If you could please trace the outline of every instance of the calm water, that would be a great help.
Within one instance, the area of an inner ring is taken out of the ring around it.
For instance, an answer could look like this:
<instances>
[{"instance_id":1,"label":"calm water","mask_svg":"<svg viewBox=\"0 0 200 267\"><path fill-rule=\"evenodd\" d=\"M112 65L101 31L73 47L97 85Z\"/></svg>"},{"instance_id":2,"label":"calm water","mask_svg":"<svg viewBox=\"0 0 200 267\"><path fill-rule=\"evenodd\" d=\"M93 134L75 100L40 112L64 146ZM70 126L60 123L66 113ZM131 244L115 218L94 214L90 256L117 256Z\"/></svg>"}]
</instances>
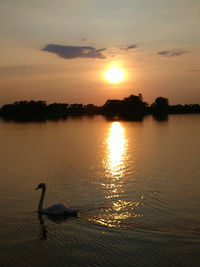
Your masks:
<instances>
[{"instance_id":1,"label":"calm water","mask_svg":"<svg viewBox=\"0 0 200 267\"><path fill-rule=\"evenodd\" d=\"M92 118L70 118L65 121L40 123L16 123L0 121L0 223L0 266L135 266L199 266L200 260L200 157L200 115L172 115L167 122L157 122L150 116L145 118L143 122L110 122L99 116ZM57 220L46 216L38 217L37 208L41 192L33 190L40 182L45 182L47 186L44 206L63 202L80 210L79 218L72 218Z\"/></svg>"}]
</instances>

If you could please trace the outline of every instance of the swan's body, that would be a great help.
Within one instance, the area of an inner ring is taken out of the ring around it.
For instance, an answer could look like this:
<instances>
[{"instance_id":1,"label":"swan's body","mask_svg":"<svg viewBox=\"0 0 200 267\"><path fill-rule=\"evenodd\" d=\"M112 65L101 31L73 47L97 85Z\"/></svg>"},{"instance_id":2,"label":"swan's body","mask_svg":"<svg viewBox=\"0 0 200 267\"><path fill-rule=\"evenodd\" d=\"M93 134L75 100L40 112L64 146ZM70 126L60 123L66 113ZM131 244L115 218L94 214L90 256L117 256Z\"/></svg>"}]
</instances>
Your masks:
<instances>
[{"instance_id":1,"label":"swan's body","mask_svg":"<svg viewBox=\"0 0 200 267\"><path fill-rule=\"evenodd\" d=\"M38 207L38 212L44 214L56 216L62 216L73 215L77 215L78 210L76 209L70 208L65 205L66 204L56 204L49 207L45 209L42 208L43 203L46 189L46 185L44 183L40 183L36 189L36 190L40 188L42 189L42 192L40 200Z\"/></svg>"},{"instance_id":2,"label":"swan's body","mask_svg":"<svg viewBox=\"0 0 200 267\"><path fill-rule=\"evenodd\" d=\"M43 209L42 212L43 214L52 215L73 215L77 214L78 210L71 208L68 207L64 204L57 204L53 205L47 208L48 209Z\"/></svg>"}]
</instances>

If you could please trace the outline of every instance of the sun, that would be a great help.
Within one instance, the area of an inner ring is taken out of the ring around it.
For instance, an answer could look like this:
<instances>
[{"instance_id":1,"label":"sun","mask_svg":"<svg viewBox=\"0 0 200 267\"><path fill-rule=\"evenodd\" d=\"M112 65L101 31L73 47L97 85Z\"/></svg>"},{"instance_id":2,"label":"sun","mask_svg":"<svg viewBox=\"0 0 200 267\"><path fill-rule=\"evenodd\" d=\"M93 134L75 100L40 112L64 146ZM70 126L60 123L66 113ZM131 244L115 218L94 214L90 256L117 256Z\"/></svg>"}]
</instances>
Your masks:
<instances>
[{"instance_id":1,"label":"sun","mask_svg":"<svg viewBox=\"0 0 200 267\"><path fill-rule=\"evenodd\" d=\"M119 83L123 81L125 75L123 70L119 68L115 67L111 68L107 70L106 69L105 76L106 78L109 82L114 83Z\"/></svg>"}]
</instances>

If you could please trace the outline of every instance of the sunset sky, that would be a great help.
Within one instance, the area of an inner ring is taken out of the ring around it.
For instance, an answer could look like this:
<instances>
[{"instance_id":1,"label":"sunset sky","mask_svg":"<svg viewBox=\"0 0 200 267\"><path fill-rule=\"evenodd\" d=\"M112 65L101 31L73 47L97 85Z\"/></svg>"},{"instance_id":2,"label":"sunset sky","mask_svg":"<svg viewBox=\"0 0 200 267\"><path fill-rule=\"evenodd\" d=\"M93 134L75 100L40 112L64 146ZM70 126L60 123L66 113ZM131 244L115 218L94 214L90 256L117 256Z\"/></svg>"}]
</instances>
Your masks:
<instances>
[{"instance_id":1,"label":"sunset sky","mask_svg":"<svg viewBox=\"0 0 200 267\"><path fill-rule=\"evenodd\" d=\"M0 106L20 100L45 100L49 103L55 102L92 104L103 105L107 99L121 99L132 94L142 93L145 101L152 103L156 97L161 96L169 98L171 104L200 103L200 0L76 0L8 0L0 2L0 42L1 46L0 53ZM116 66L124 71L125 77L121 82L115 84L106 79L105 74L106 70Z\"/></svg>"}]
</instances>

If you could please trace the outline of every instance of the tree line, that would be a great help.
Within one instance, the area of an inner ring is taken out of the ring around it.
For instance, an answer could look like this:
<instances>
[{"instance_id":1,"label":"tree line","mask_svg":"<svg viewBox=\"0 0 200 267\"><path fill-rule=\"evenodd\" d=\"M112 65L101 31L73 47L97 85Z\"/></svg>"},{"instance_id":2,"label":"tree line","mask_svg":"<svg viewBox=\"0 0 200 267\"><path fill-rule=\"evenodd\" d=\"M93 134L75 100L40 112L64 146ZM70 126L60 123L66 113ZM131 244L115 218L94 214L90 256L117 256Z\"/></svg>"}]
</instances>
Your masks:
<instances>
[{"instance_id":1,"label":"tree line","mask_svg":"<svg viewBox=\"0 0 200 267\"><path fill-rule=\"evenodd\" d=\"M167 118L168 114L177 114L200 113L200 104L169 105L169 100L164 97L157 97L154 102L150 106L147 102L143 101L142 94L137 95L131 95L121 100L113 99L107 100L103 106L96 106L92 104L85 105L81 104L77 104L55 103L48 105L46 101L33 101L35 100L27 101L19 101L12 104L8 104L3 106L0 110L0 116L5 119L9 120L42 120L51 119L55 120L63 118L67 118L70 114L72 116L81 115L93 115L100 114L105 116L108 118L113 119L138 120L142 120L145 115L151 114L158 120L163 120Z\"/></svg>"}]
</instances>

